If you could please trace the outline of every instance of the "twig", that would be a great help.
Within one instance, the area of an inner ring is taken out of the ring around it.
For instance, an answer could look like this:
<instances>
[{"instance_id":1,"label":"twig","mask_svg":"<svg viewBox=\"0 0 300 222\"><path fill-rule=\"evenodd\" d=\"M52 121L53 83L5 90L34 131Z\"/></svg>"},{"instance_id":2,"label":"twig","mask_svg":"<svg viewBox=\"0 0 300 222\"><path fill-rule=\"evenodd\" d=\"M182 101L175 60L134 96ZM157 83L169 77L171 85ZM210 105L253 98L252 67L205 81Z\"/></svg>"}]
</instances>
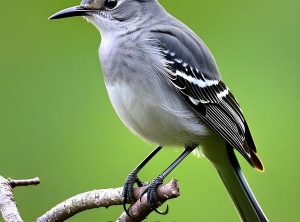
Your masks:
<instances>
[{"instance_id":1,"label":"twig","mask_svg":"<svg viewBox=\"0 0 300 222\"><path fill-rule=\"evenodd\" d=\"M108 189L96 190L80 194L70 198L59 204L46 213L42 216L37 219L36 222L54 222L63 221L73 216L78 213L89 209L103 207L107 207L115 205L122 205L122 187L120 188ZM134 199L129 211L132 217L127 217L129 216L123 213L117 221L120 222L125 222L141 221L147 217L151 212L152 210L150 206L147 202L145 195L140 202L140 196L144 189L144 187L139 187L134 189ZM169 183L164 185L160 185L157 190L158 198L155 203L158 207L164 202L169 199L175 198L179 196L179 190L177 180L173 179Z\"/></svg>"},{"instance_id":2,"label":"twig","mask_svg":"<svg viewBox=\"0 0 300 222\"><path fill-rule=\"evenodd\" d=\"M18 180L6 179L1 176L0 177L0 212L5 222L20 222L24 221L21 218L16 205L13 194L12 189L13 188L17 186L37 185L40 182L38 178L31 179L27 180Z\"/></svg>"},{"instance_id":3,"label":"twig","mask_svg":"<svg viewBox=\"0 0 300 222\"><path fill-rule=\"evenodd\" d=\"M6 179L9 181L11 187L14 188L18 186L27 186L34 185L34 186L39 184L40 182L39 178L38 177L34 177L36 178L25 180L14 180L10 178Z\"/></svg>"}]
</instances>

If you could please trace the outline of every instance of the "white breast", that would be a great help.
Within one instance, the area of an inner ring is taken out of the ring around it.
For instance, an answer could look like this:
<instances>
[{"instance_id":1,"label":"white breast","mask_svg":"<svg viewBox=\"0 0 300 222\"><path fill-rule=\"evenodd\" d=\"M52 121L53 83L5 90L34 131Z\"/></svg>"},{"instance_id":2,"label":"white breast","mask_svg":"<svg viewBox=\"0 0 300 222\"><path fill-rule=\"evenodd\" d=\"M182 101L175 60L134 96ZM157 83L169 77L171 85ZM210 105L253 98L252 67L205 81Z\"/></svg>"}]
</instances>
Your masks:
<instances>
[{"instance_id":1,"label":"white breast","mask_svg":"<svg viewBox=\"0 0 300 222\"><path fill-rule=\"evenodd\" d=\"M202 122L200 117L193 111L174 89L169 86L165 78L161 73L157 71L157 67L163 68L165 63L158 48L150 47L149 42L142 41L149 41L150 37L138 35L135 31L130 38L137 41L121 41L121 37L112 41L114 36L110 36L109 41L104 35L100 47L100 59L109 96L115 110L122 121L132 132L146 140L163 146L167 145L174 146L182 146L194 143L200 144L203 138L211 132L207 126ZM134 59L132 58L133 54L128 54L130 49L134 49Z\"/></svg>"},{"instance_id":2,"label":"white breast","mask_svg":"<svg viewBox=\"0 0 300 222\"><path fill-rule=\"evenodd\" d=\"M144 85L138 85L122 81L117 82L112 85L108 84L106 85L110 99L115 110L122 121L134 134L138 135L148 141L156 143L160 145L176 145L182 146L195 142L200 143L204 136L208 134L208 127L202 123L200 119L185 103L174 90L166 92L168 88L149 83Z\"/></svg>"}]
</instances>

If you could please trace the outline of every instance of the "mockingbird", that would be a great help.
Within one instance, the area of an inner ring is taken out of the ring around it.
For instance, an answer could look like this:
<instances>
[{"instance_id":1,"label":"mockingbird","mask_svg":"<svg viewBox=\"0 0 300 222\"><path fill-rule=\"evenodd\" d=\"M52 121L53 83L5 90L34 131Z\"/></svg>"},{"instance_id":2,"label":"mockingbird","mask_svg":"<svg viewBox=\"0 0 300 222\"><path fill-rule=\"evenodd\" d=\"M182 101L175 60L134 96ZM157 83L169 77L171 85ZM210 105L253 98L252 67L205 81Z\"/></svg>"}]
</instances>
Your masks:
<instances>
[{"instance_id":1,"label":"mockingbird","mask_svg":"<svg viewBox=\"0 0 300 222\"><path fill-rule=\"evenodd\" d=\"M264 171L263 165L256 153L256 147L245 119L237 101L229 89L222 81L215 61L210 51L199 37L185 25L173 17L155 0L83 0L79 6L68 8L53 15L48 19L56 19L75 16L82 16L96 27L100 31L102 38L99 53L100 60L108 93L112 104L116 112L125 125L135 134L159 145L128 176L125 183L123 193L123 202L124 210L128 213L125 205L128 199L132 198L133 183L139 181L137 174L154 155L164 146L179 146L184 147L183 153L161 174L151 182L145 190L149 202L154 210L162 214L168 212L159 212L154 205L153 201L156 196L156 189L166 176L189 154L202 152L216 168L236 207L242 220L252 222L268 220L261 209L243 175L233 150L234 147L256 170Z\"/></svg>"}]
</instances>

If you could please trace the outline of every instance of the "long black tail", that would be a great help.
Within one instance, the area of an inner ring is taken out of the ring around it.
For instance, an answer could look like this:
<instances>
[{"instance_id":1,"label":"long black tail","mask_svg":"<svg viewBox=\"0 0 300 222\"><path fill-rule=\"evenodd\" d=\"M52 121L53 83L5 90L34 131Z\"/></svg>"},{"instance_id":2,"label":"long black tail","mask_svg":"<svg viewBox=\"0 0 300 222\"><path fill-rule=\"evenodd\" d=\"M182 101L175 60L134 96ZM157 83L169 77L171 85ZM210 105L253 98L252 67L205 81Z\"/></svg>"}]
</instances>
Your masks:
<instances>
[{"instance_id":1,"label":"long black tail","mask_svg":"<svg viewBox=\"0 0 300 222\"><path fill-rule=\"evenodd\" d=\"M202 147L202 152L210 161L214 166L218 172L233 202L239 214L242 221L249 222L267 222L268 220L265 215L258 203L249 186L245 178L242 173L240 166L234 152L234 149L222 138L218 136L210 140L206 140Z\"/></svg>"},{"instance_id":2,"label":"long black tail","mask_svg":"<svg viewBox=\"0 0 300 222\"><path fill-rule=\"evenodd\" d=\"M268 221L264 213L259 205L246 180L242 172L239 164L234 152L233 148L227 145L226 149L228 161L223 162L224 166L216 167L219 174L238 212L242 220L248 222L266 222Z\"/></svg>"}]
</instances>

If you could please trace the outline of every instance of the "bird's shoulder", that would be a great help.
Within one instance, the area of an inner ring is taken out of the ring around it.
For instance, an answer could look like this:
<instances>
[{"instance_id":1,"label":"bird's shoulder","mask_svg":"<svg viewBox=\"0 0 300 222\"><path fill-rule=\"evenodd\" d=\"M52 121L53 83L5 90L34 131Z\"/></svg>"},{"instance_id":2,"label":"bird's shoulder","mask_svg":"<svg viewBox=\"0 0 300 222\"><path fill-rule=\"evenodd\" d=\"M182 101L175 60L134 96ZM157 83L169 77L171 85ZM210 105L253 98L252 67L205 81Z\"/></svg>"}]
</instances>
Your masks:
<instances>
[{"instance_id":1,"label":"bird's shoulder","mask_svg":"<svg viewBox=\"0 0 300 222\"><path fill-rule=\"evenodd\" d=\"M155 40L157 45L162 49L167 50L175 54L177 59L181 60L193 67L197 69L209 78L214 79L221 79L217 65L215 60L212 54L208 48L202 40L187 26L175 18L167 19L166 23L164 20L149 29L149 35Z\"/></svg>"}]
</instances>

